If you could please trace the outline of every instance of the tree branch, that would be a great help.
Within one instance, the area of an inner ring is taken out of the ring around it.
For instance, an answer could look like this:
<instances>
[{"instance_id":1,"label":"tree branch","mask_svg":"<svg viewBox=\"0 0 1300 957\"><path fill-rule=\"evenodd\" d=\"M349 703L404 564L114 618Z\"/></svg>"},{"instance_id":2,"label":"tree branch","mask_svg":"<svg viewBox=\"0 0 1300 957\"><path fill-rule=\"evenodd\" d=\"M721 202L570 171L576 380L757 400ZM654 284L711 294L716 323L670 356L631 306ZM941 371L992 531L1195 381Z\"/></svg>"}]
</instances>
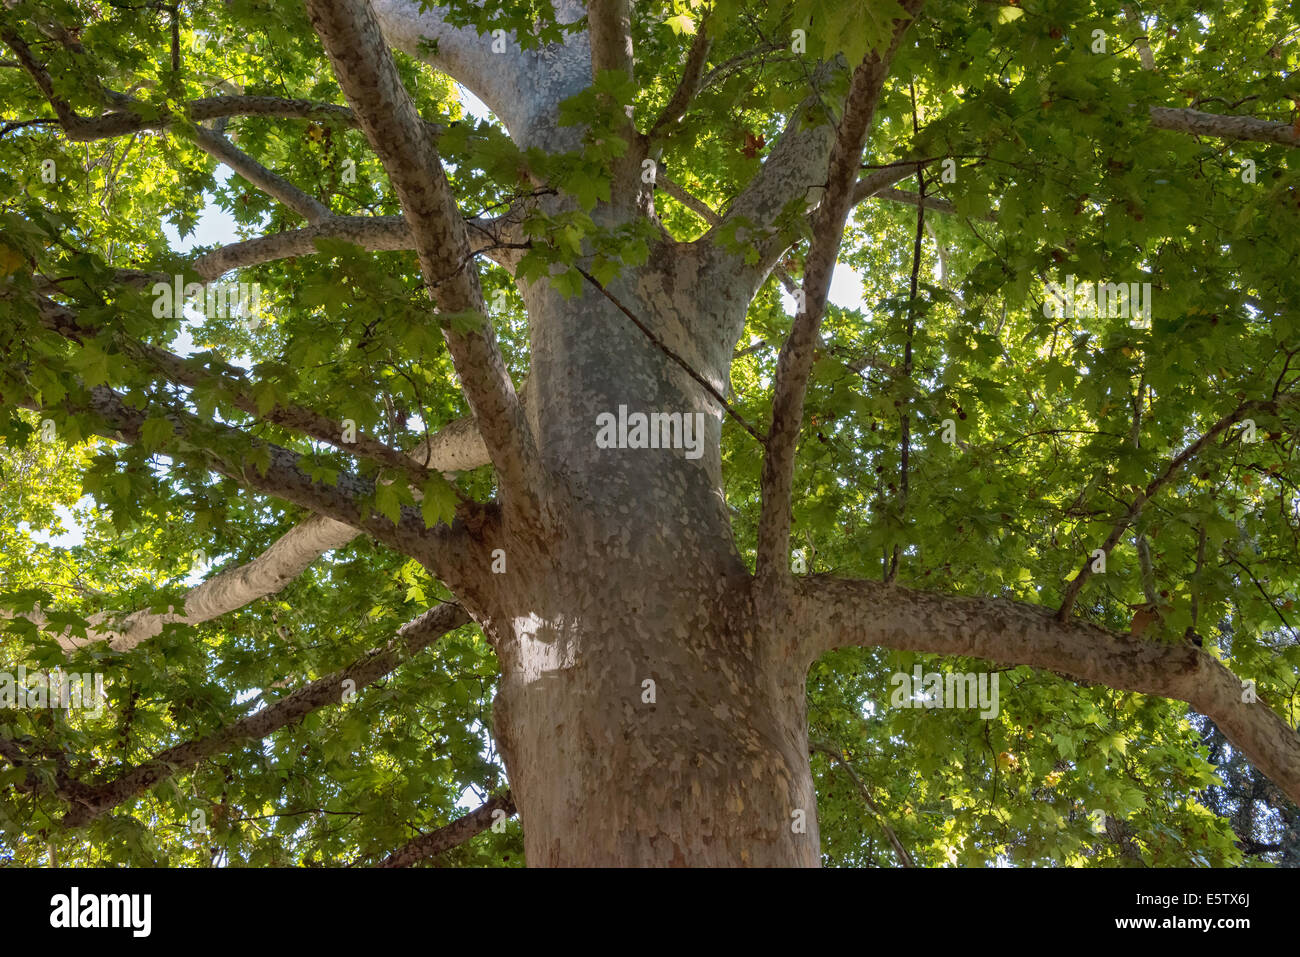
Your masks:
<instances>
[{"instance_id":1,"label":"tree branch","mask_svg":"<svg viewBox=\"0 0 1300 957\"><path fill-rule=\"evenodd\" d=\"M127 355L156 369L169 381L192 388L207 384L218 386L219 394L234 407L257 418L315 438L353 456L367 458L401 472L418 487L431 476L425 465L406 453L391 447L358 431L351 442L343 442L344 430L342 424L311 409L291 403L285 404L276 403L262 413L243 369L215 360L186 359L158 347L118 335L117 340ZM81 342L84 336L94 336L103 330L81 324L75 311L42 296L36 301L44 324L70 340Z\"/></svg>"},{"instance_id":2,"label":"tree branch","mask_svg":"<svg viewBox=\"0 0 1300 957\"><path fill-rule=\"evenodd\" d=\"M1212 719L1259 770L1281 787L1293 801L1300 801L1300 736L1262 700L1243 702L1243 683L1215 658L1187 642L1159 643L1115 632L1075 619L1062 622L1048 609L1004 599L941 595L912 590L897 585L812 576L796 578L795 619L808 625L814 636L801 651L801 659L809 663L822 653L843 645L861 645L979 658L1003 664L1031 666L1114 688L1182 700Z\"/></svg>"},{"instance_id":3,"label":"tree branch","mask_svg":"<svg viewBox=\"0 0 1300 957\"><path fill-rule=\"evenodd\" d=\"M722 217L714 211L704 202L667 177L659 173L654 184L672 198L694 212L710 225L715 226L722 221ZM772 269L782 284L793 296L798 286L796 282L785 267L778 264Z\"/></svg>"},{"instance_id":4,"label":"tree branch","mask_svg":"<svg viewBox=\"0 0 1300 957\"><path fill-rule=\"evenodd\" d=\"M1177 476L1185 465L1226 430L1253 412L1277 411L1278 401L1252 400L1241 404L1231 413L1219 420L1199 438L1171 460L1163 472L1151 480L1146 487L1138 492L1123 516L1116 522L1100 549L1107 558L1126 530L1140 514L1144 504ZM1075 577L1067 585L1060 608L1056 614L1063 620L1068 616L1081 589L1092 574L1093 558L1090 554Z\"/></svg>"},{"instance_id":5,"label":"tree branch","mask_svg":"<svg viewBox=\"0 0 1300 957\"><path fill-rule=\"evenodd\" d=\"M559 103L590 85L591 67L588 32L584 30L566 36L563 42L524 51L513 36L480 35L474 27L454 27L448 24L442 7L432 3L423 9L420 0L374 0L373 9L388 44L446 74L470 89L503 123L520 147L538 146L545 149L566 149L578 146L577 130L558 128L555 123ZM554 3L559 22L573 22L586 14L582 4L572 0Z\"/></svg>"},{"instance_id":6,"label":"tree branch","mask_svg":"<svg viewBox=\"0 0 1300 957\"><path fill-rule=\"evenodd\" d=\"M467 233L437 152L401 82L368 0L307 0L308 15L323 43L340 84L372 146L390 176L411 230L422 271L437 310L457 314L476 313L483 318L476 331L459 331L448 321L442 328L457 373L499 476L506 512L535 517L540 510L535 488L543 476L529 427L495 341L492 325L486 318L476 270L472 269Z\"/></svg>"},{"instance_id":7,"label":"tree branch","mask_svg":"<svg viewBox=\"0 0 1300 957\"><path fill-rule=\"evenodd\" d=\"M315 480L299 467L303 456L258 438L251 438L229 426L201 422L196 416L155 402L155 418L159 412L171 424L175 437L185 440L194 451L179 453L249 489L274 496L327 516L369 534L403 554L432 562L433 545L446 539L447 526L427 527L418 510L404 505L398 523L375 513L365 504L374 494L373 482L343 471L332 486ZM122 395L107 387L97 386L89 390L89 402L83 406L70 398L63 403L70 412L90 412L105 424L95 430L107 438L134 444L139 442L148 413L127 404ZM208 440L214 436L232 440L265 460L265 468L245 461L235 462L206 447L204 431Z\"/></svg>"},{"instance_id":8,"label":"tree branch","mask_svg":"<svg viewBox=\"0 0 1300 957\"><path fill-rule=\"evenodd\" d=\"M361 532L355 524L316 514L290 529L252 562L222 572L194 587L183 599L180 610L158 613L145 609L123 616L114 612L102 612L91 616L84 640L66 630L54 637L67 652L103 640L116 650L124 652L157 635L170 623L196 625L207 622L283 589L325 552L345 546ZM430 438L413 456L428 463L429 468L438 471L460 471L487 463L486 452L470 419L455 420ZM458 558L453 548L444 548L447 557L436 555L431 559L441 572ZM43 628L47 618L39 612L22 615Z\"/></svg>"},{"instance_id":9,"label":"tree branch","mask_svg":"<svg viewBox=\"0 0 1300 957\"><path fill-rule=\"evenodd\" d=\"M698 215L710 225L717 225L722 221L722 217L713 210L702 200L690 193L674 181L661 173L656 174L655 185L662 190L669 196Z\"/></svg>"},{"instance_id":10,"label":"tree branch","mask_svg":"<svg viewBox=\"0 0 1300 957\"><path fill-rule=\"evenodd\" d=\"M630 79L632 75L633 57L631 26L631 0L588 0L587 11L591 51L592 79L607 70L615 70Z\"/></svg>"},{"instance_id":11,"label":"tree branch","mask_svg":"<svg viewBox=\"0 0 1300 957\"><path fill-rule=\"evenodd\" d=\"M1293 124L1272 122L1254 117L1214 114L1191 109L1151 107L1149 113L1152 126L1161 129L1208 137L1273 143L1293 147L1300 147L1300 135Z\"/></svg>"},{"instance_id":12,"label":"tree branch","mask_svg":"<svg viewBox=\"0 0 1300 957\"><path fill-rule=\"evenodd\" d=\"M659 136L668 128L676 124L686 113L691 103L703 88L706 64L711 43L707 28L708 24L707 16L699 23L684 65L681 79L673 94L646 134L647 138L652 140Z\"/></svg>"},{"instance_id":13,"label":"tree branch","mask_svg":"<svg viewBox=\"0 0 1300 957\"><path fill-rule=\"evenodd\" d=\"M1155 62L1147 35L1139 35L1136 41L1140 62L1144 70L1155 70ZM1126 19L1136 24L1138 28L1142 28L1140 18L1133 4L1125 4L1122 8Z\"/></svg>"},{"instance_id":14,"label":"tree branch","mask_svg":"<svg viewBox=\"0 0 1300 957\"><path fill-rule=\"evenodd\" d=\"M270 195L313 224L332 215L327 207L232 145L224 136L200 126L195 126L194 130L197 144L212 157L227 165L254 186ZM86 119L79 116L66 99L57 93L47 69L32 54L25 42L12 31L0 31L0 37L15 53L53 108L66 135L73 141L91 140L114 134L100 132L103 127L122 122L112 115L95 119ZM106 100L127 110L132 110L136 104L130 97L100 88L100 92Z\"/></svg>"},{"instance_id":15,"label":"tree branch","mask_svg":"<svg viewBox=\"0 0 1300 957\"><path fill-rule=\"evenodd\" d=\"M814 231L804 268L803 299L788 338L779 355L775 377L772 420L761 476L762 507L759 521L756 574L762 586L789 581L788 559L794 460L802 419L804 401L822 318L868 132L893 56L924 0L906 0L907 18L896 23L890 47L881 55L871 50L854 72L844 112L831 151L824 196L814 215Z\"/></svg>"},{"instance_id":16,"label":"tree branch","mask_svg":"<svg viewBox=\"0 0 1300 957\"><path fill-rule=\"evenodd\" d=\"M417 837L401 847L375 866L382 868L408 867L417 862L440 854L467 841L493 826L497 819L496 812L501 811L507 817L514 816L517 810L510 791L506 790L501 794L493 796L477 809L434 831Z\"/></svg>"},{"instance_id":17,"label":"tree branch","mask_svg":"<svg viewBox=\"0 0 1300 957\"><path fill-rule=\"evenodd\" d=\"M887 190L899 182L913 175L926 166L929 161L904 161L875 170L860 178L854 185L850 202L855 205Z\"/></svg>"},{"instance_id":18,"label":"tree branch","mask_svg":"<svg viewBox=\"0 0 1300 957\"><path fill-rule=\"evenodd\" d=\"M355 116L347 107L305 99L247 95L225 95L195 99L185 104L182 113L165 112L149 119L129 108L117 110L94 117L78 117L65 132L71 142L85 142L121 136L144 131L164 130L186 121L195 123L237 116L255 116L340 122L349 126L356 126Z\"/></svg>"},{"instance_id":19,"label":"tree branch","mask_svg":"<svg viewBox=\"0 0 1300 957\"><path fill-rule=\"evenodd\" d=\"M830 745L813 741L810 745L812 750L817 751L829 756L841 766L849 775L868 807L876 816L902 866L906 868L915 868L915 863L899 839L886 818L874 801L869 791L843 754Z\"/></svg>"},{"instance_id":20,"label":"tree branch","mask_svg":"<svg viewBox=\"0 0 1300 957\"><path fill-rule=\"evenodd\" d=\"M312 226L272 234L223 246L197 258L193 266L204 279L213 280L233 269L320 253L315 241L320 238L337 239L352 243L370 251L414 250L414 242L409 225L402 216L336 216ZM515 222L504 217L466 219L471 255L485 254L505 268L512 269L517 258L511 251L522 245L522 236Z\"/></svg>"},{"instance_id":21,"label":"tree branch","mask_svg":"<svg viewBox=\"0 0 1300 957\"><path fill-rule=\"evenodd\" d=\"M82 121L65 98L58 94L54 87L52 79L43 64L36 60L26 42L9 28L0 29L0 39L14 52L22 66L33 79L53 109L62 127L71 136L74 129L79 128Z\"/></svg>"},{"instance_id":22,"label":"tree branch","mask_svg":"<svg viewBox=\"0 0 1300 957\"><path fill-rule=\"evenodd\" d=\"M184 596L179 611L156 613L146 608L123 617L110 611L91 615L85 640L64 632L54 637L66 651L104 640L116 651L126 651L159 634L168 623L196 625L215 619L263 597L278 593L325 553L344 546L361 534L354 527L316 514L288 530L257 557L243 565L228 569L195 586ZM447 424L411 454L434 471L462 471L488 464L486 451L471 419L459 419ZM37 613L23 615L41 627L47 619Z\"/></svg>"},{"instance_id":23,"label":"tree branch","mask_svg":"<svg viewBox=\"0 0 1300 957\"><path fill-rule=\"evenodd\" d=\"M62 823L69 827L83 826L109 810L141 794L163 780L197 764L205 758L227 752L240 742L263 738L319 709L344 702L344 691L358 691L394 671L406 658L419 652L471 619L458 604L445 604L430 609L401 627L385 648L374 650L350 665L307 684L258 711L201 738L166 749L149 760L121 772L108 781L80 789Z\"/></svg>"},{"instance_id":24,"label":"tree branch","mask_svg":"<svg viewBox=\"0 0 1300 957\"><path fill-rule=\"evenodd\" d=\"M913 353L916 328L916 305L924 232L925 194L926 182L923 170L916 171L920 193L916 207L917 219L912 257L903 366L900 378L904 380L905 390L901 399L900 424L900 456L898 506L900 519L905 520L909 501L910 484L911 424L910 407L913 384ZM902 542L895 542L886 576L886 581L894 581L900 566L902 551ZM912 123L914 136L919 132L914 82L911 87Z\"/></svg>"},{"instance_id":25,"label":"tree branch","mask_svg":"<svg viewBox=\"0 0 1300 957\"><path fill-rule=\"evenodd\" d=\"M591 74L594 82L602 73L613 71L629 81L633 78L633 45L631 21L632 0L587 0L588 31L591 49ZM648 213L653 192L641 182L641 160L645 153L645 138L638 133L635 123L634 106L629 103L624 109L624 118L616 128L619 137L627 143L627 150L611 161L611 204L615 209L630 210L644 207Z\"/></svg>"},{"instance_id":26,"label":"tree branch","mask_svg":"<svg viewBox=\"0 0 1300 957\"><path fill-rule=\"evenodd\" d=\"M85 639L75 636L68 630L54 636L64 650L69 652L103 640L115 651L128 651L161 633L165 625L172 623L198 625L238 609L260 598L277 593L298 577L323 553L345 545L359 534L353 527L316 515L293 527L250 562L224 571L194 587L182 599L179 612L156 613L148 609L136 611L123 617L116 612L99 612L89 617ZM30 613L21 615L44 629L47 620L43 614Z\"/></svg>"},{"instance_id":27,"label":"tree branch","mask_svg":"<svg viewBox=\"0 0 1300 957\"><path fill-rule=\"evenodd\" d=\"M202 126L196 126L194 130L197 143L208 155L227 166L258 189L266 193L313 224L329 219L333 214L327 206L262 165L247 154L237 148L223 136Z\"/></svg>"},{"instance_id":28,"label":"tree branch","mask_svg":"<svg viewBox=\"0 0 1300 957\"><path fill-rule=\"evenodd\" d=\"M731 203L720 221L702 240L716 244L720 235L735 222L737 241L752 244L760 255L755 263L740 268L738 273L751 289L756 289L789 244L773 225L790 205L799 204L804 209L814 206L819 192L826 182L826 163L835 135L834 127L821 115L825 109L818 94L808 97L793 114L756 176Z\"/></svg>"}]
</instances>

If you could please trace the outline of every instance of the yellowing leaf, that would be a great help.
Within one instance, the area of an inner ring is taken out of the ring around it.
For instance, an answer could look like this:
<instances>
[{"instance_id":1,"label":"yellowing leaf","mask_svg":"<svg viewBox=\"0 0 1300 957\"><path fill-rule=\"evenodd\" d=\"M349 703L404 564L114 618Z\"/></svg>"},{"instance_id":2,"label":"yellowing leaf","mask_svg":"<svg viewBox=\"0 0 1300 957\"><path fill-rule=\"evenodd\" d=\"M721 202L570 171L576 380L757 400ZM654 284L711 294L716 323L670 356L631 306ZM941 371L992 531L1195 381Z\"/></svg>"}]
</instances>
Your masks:
<instances>
[{"instance_id":1,"label":"yellowing leaf","mask_svg":"<svg viewBox=\"0 0 1300 957\"><path fill-rule=\"evenodd\" d=\"M689 15L685 14L680 14L665 21L670 28L678 35L685 34L694 34L696 31L696 25Z\"/></svg>"},{"instance_id":2,"label":"yellowing leaf","mask_svg":"<svg viewBox=\"0 0 1300 957\"><path fill-rule=\"evenodd\" d=\"M0 243L0 276L7 276L16 272L23 267L26 261L22 253L18 250L4 243Z\"/></svg>"}]
</instances>

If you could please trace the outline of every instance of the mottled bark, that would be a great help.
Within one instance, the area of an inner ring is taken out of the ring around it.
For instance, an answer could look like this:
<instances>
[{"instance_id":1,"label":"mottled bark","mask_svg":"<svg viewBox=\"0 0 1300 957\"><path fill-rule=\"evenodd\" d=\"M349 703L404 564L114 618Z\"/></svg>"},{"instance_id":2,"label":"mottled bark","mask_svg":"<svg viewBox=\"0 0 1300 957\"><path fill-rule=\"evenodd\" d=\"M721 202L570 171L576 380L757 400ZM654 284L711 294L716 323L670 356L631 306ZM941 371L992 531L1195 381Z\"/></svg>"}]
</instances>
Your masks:
<instances>
[{"instance_id":1,"label":"mottled bark","mask_svg":"<svg viewBox=\"0 0 1300 957\"><path fill-rule=\"evenodd\" d=\"M494 643L502 668L493 727L520 811L529 863L556 865L814 865L819 859L815 805L807 754L803 671L792 663L784 622L763 621L753 612L748 573L735 549L721 484L720 409L712 396L594 288L566 302L544 283L525 288L533 341L529 408L546 468L557 479L552 505L559 533L533 535L525 528L493 527L482 537L480 574L456 590ZM732 351L743 326L745 302L712 281L708 248L660 248L646 267L611 284L619 299L711 385L724 388ZM596 417L624 405L631 411L701 413L704 425L698 459L683 449L598 448ZM503 548L505 570L490 573L490 548Z\"/></svg>"},{"instance_id":2,"label":"mottled bark","mask_svg":"<svg viewBox=\"0 0 1300 957\"><path fill-rule=\"evenodd\" d=\"M1114 632L1080 620L1060 621L1042 607L996 598L945 596L877 582L840 580L817 576L799 580L798 614L811 634L801 653L805 662L834 647L855 644L985 658L998 663L1034 666L1088 682L1185 701L1212 719L1261 771L1282 788L1292 800L1300 802L1300 735L1218 660L1190 643L1156 641Z\"/></svg>"},{"instance_id":3,"label":"mottled bark","mask_svg":"<svg viewBox=\"0 0 1300 957\"><path fill-rule=\"evenodd\" d=\"M1196 110L1159 107L1150 107L1149 114L1152 126L1161 129L1209 137L1273 143L1294 147L1300 146L1300 135L1293 124L1275 122L1249 116L1239 116L1208 113Z\"/></svg>"},{"instance_id":4,"label":"mottled bark","mask_svg":"<svg viewBox=\"0 0 1300 957\"><path fill-rule=\"evenodd\" d=\"M560 101L585 89L591 78L591 49L589 36L585 31L567 36L563 43L523 50L513 36L479 35L473 28L449 26L437 6L422 10L418 0L378 0L372 5L386 41L393 47L459 80L499 117L515 141L523 148L534 146L549 150L576 149L582 132L577 126L561 126L557 121ZM558 0L554 4L560 23L572 23L586 14L585 5L577 0Z\"/></svg>"}]
</instances>

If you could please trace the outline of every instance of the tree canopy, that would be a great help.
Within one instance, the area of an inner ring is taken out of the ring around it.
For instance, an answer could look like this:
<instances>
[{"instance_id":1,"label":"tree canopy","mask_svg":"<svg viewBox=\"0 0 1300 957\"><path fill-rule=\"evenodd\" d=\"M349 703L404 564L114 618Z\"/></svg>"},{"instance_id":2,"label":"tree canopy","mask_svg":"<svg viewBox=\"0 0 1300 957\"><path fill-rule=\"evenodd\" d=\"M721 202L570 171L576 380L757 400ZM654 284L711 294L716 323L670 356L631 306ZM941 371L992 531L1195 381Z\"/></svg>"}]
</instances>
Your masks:
<instances>
[{"instance_id":1,"label":"tree canopy","mask_svg":"<svg viewBox=\"0 0 1300 957\"><path fill-rule=\"evenodd\" d=\"M780 351L807 299L803 282L829 237L803 194L762 218L747 203L776 153L816 116L840 123L854 64L898 41L874 114L843 240L831 252L838 282L817 336L790 488L795 571L899 582L923 591L1017 599L1160 644L1190 644L1222 661L1291 730L1300 722L1300 272L1300 13L1294 3L1085 0L978 2L654 0L633 5L631 72L613 66L561 105L554 136L524 136L509 117L469 113L465 88L420 60L420 41L394 43L397 72L436 148L467 231L487 315L468 304L432 315L404 204L343 92L303 5L250 0L138 3L21 0L0 11L0 607L0 669L104 674L103 711L0 709L0 845L19 864L379 864L428 834L397 863L522 866L523 845L490 727L497 657L445 584L398 546L413 513L433 528L494 497L501 471L462 449L457 427L472 412L446 343L491 323L509 379L527 397L530 329L515 279L544 280L569 297L648 261L662 242L715 241L765 271L732 366L721 440L726 499L743 557L758 560L763 457ZM1187 704L993 660L849 647L821 657L808 673L808 712L824 861L845 866L1230 865L1300 861L1300 810ZM440 4L463 37L543 69L589 21L564 2ZM890 706L895 675L992 671L999 677L999 712ZM634 135L654 145L635 178L653 186L654 215L631 223L601 215L629 187L619 163ZM303 475L360 503L352 528L272 483L288 452ZM256 308L181 307L186 283L256 283ZM228 218L237 241L182 254L165 233L190 234L206 209ZM1098 310L1067 289L1103 284ZM157 288L179 278L182 296L163 309ZM900 43L893 24L920 8Z\"/></svg>"}]
</instances>

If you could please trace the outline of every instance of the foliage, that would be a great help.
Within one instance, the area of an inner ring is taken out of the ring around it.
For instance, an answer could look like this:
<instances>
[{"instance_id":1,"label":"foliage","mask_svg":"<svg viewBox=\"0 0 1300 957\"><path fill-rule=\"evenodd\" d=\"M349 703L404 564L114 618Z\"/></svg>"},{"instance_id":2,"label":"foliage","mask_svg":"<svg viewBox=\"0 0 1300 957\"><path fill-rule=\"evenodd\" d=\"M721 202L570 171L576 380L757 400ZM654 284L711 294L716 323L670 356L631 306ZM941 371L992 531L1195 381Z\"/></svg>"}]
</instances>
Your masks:
<instances>
[{"instance_id":1,"label":"foliage","mask_svg":"<svg viewBox=\"0 0 1300 957\"><path fill-rule=\"evenodd\" d=\"M831 307L810 392L796 474L795 535L813 570L877 578L899 548L901 582L958 593L1005 595L1050 606L1151 475L1240 402L1295 382L1300 329L1300 174L1297 150L1276 144L1198 138L1150 125L1147 105L1237 106L1288 123L1299 99L1295 10L1275 0L1216 5L1165 0L1147 33L1159 70L1142 70L1120 0L1030 0L975 4L936 0L897 58L870 137L868 163L953 156L956 179L925 178L957 211L929 213L916 302L907 294L916 206L873 200L856 208L839 261L862 279L861 308ZM237 277L267 290L260 326L228 317L160 318L119 270L193 274L165 238L164 224L187 236L207 203L231 217L243 239L297 227L295 216L237 177L222 178L185 125L80 144L59 136L46 98L22 69L0 65L0 355L0 580L5 604L77 615L168 605L199 577L250 561L306 513L222 479L159 417L134 447L93 437L84 390L108 382L134 400L183 403L208 423L224 460L258 467L257 449L218 433L227 422L306 454L323 477L351 466L348 457L235 407L229 389L162 385L128 342L174 348L188 336L203 359L245 367L260 405L301 404L406 448L467 411L412 255L322 242L317 254L248 268ZM1178 703L1078 684L1027 668L1001 669L1001 713L884 708L894 672L983 670L989 664L852 648L819 660L808 678L811 737L843 753L918 864L1236 865L1260 857L1261 818L1297 812L1266 788L1226 802L1200 719ZM97 864L335 864L378 860L412 836L450 821L468 787L485 796L506 784L489 736L496 660L476 627L447 636L355 700L170 778L80 832L59 827L60 802L16 791L24 771L0 768L0 828L6 860ZM570 213L531 219L521 272L576 293L585 249L601 282L649 256L655 232L604 228L591 211L609 198L622 107L653 118L670 97L695 34L711 36L710 81L662 142L660 170L716 210L753 179L824 58L856 62L885 36L894 0L699 5L675 1L637 4L635 81L604 77L561 116L588 129L581 148L563 156L520 151L496 124L467 118L453 83L399 53L398 68L423 117L446 128L438 144L464 212L493 211L541 182L579 201ZM362 538L319 561L282 592L197 628L177 626L128 654L93 646L66 660L66 670L110 673L104 714L0 711L0 736L39 748L46 769L94 777L220 727L385 643L401 623L448 594L422 567ZM1151 641L1200 640L1296 725L1300 657L1293 607L1300 589L1300 464L1295 411L1256 414L1257 443L1234 427L1144 510L1137 528L1152 551L1159 609ZM12 4L0 21L26 38L77 111L94 116L107 87L164 112L237 80L243 93L343 102L299 3L201 0L177 4L181 58L172 69L168 6L56 0ZM239 146L345 214L397 216L398 201L360 131L339 122L246 116L229 121ZM884 830L841 764L814 757L825 860L842 865L894 864ZM1120 318L1048 318L1043 284L1070 276L1152 283L1151 328ZM1123 631L1148 601L1135 536L1125 536L1081 597L1080 614ZM752 558L760 463L751 436L729 421L722 441L727 490L742 550ZM463 22L543 46L565 35L545 2L455 3ZM484 291L515 382L527 372L527 317L509 276L485 265ZM767 420L776 349L747 351L731 369L735 409L751 422ZM43 326L27 296L41 277L59 277L59 295L98 329L75 343ZM0 639L0 671L62 662L55 642L15 618ZM793 315L774 275L752 302L742 342L782 339ZM523 863L517 823L439 858L461 866ZM697 214L659 191L658 214L669 235L688 242L709 228ZM428 524L449 519L455 497L439 483L424 489ZM372 507L391 516L414 496L401 484L381 485ZM483 469L455 479L463 494L489 499L494 477ZM899 494L902 416L912 434L907 499ZM1093 810L1121 822L1118 832L1096 833ZM796 243L782 266L798 277L804 245ZM57 24L72 29L76 48L50 38ZM205 811L209 834L190 833L194 810ZM807 53L790 51L794 29L809 34ZM49 542L75 525L75 545ZM819 88L831 111L840 86ZM40 440L48 418L59 441Z\"/></svg>"}]
</instances>

